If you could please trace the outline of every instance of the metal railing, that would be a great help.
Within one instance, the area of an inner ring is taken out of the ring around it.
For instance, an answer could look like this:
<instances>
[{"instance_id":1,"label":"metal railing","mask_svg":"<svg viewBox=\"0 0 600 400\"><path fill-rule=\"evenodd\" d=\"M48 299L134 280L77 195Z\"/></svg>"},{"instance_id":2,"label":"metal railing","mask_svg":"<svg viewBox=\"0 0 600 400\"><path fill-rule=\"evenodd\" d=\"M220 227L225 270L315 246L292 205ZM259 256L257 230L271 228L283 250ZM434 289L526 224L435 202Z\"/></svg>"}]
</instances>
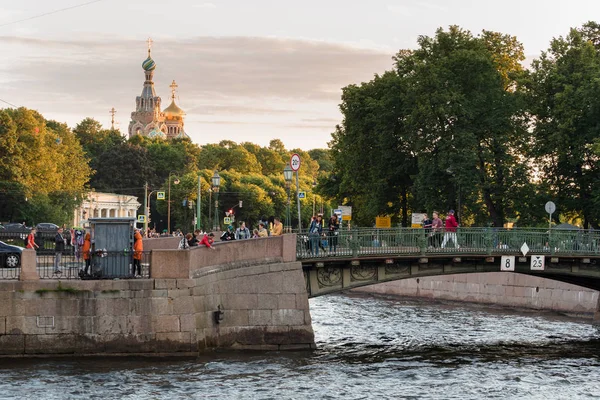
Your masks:
<instances>
[{"instance_id":1,"label":"metal railing","mask_svg":"<svg viewBox=\"0 0 600 400\"><path fill-rule=\"evenodd\" d=\"M35 236L35 243L40 247L35 251L39 254L54 254L56 232L48 231L38 231ZM8 244L23 247L25 247L25 241L31 230L0 230L0 240ZM71 254L72 248L70 241L71 239L70 234L64 234L66 242L65 251Z\"/></svg>"},{"instance_id":2,"label":"metal railing","mask_svg":"<svg viewBox=\"0 0 600 400\"><path fill-rule=\"evenodd\" d=\"M6 268L3 264L0 268L0 280L18 280L20 277L20 273L21 269L20 267L12 268Z\"/></svg>"},{"instance_id":3,"label":"metal railing","mask_svg":"<svg viewBox=\"0 0 600 400\"><path fill-rule=\"evenodd\" d=\"M150 278L150 252L141 252L141 258L139 261L139 267L141 267L141 274L134 274L134 264L137 264L134 258L134 252L130 251L112 252L97 251L91 254L89 265L86 271L86 262L83 257L72 254L63 254L59 257L55 254L40 254L36 255L37 269L41 279L129 279L137 277L146 278Z\"/></svg>"},{"instance_id":4,"label":"metal railing","mask_svg":"<svg viewBox=\"0 0 600 400\"><path fill-rule=\"evenodd\" d=\"M437 232L423 229L409 228L375 229L365 227L364 229L338 230L336 235L325 231L322 235L301 234L297 236L297 259L303 259L333 257L352 257L390 255L480 254L485 255L522 254L522 246L526 246L528 254L600 256L600 231L531 229L477 228L458 228L456 232L448 232L444 230Z\"/></svg>"}]
</instances>

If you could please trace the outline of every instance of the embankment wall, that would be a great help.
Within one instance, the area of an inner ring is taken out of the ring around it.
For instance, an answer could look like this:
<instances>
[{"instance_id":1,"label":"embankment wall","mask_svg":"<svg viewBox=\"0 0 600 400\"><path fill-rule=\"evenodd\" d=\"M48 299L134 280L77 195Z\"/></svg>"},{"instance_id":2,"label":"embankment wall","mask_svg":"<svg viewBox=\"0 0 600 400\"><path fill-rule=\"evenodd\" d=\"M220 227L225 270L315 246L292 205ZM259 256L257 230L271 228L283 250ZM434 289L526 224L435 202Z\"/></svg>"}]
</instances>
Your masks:
<instances>
[{"instance_id":1,"label":"embankment wall","mask_svg":"<svg viewBox=\"0 0 600 400\"><path fill-rule=\"evenodd\" d=\"M502 272L490 272L488 273L462 274L434 277L414 278L378 284L356 289L357 292L458 301L547 310L592 316L596 310L598 302L598 292L593 290L557 281L525 275Z\"/></svg>"}]
</instances>

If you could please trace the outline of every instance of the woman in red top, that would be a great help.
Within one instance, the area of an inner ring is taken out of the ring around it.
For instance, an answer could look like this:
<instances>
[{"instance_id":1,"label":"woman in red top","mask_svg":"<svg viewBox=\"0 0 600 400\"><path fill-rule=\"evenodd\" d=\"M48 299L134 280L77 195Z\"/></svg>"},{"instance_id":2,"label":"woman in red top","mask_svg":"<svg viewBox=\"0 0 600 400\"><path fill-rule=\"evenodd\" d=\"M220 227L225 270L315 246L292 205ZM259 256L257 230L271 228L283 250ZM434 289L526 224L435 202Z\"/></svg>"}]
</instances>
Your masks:
<instances>
[{"instance_id":1,"label":"woman in red top","mask_svg":"<svg viewBox=\"0 0 600 400\"><path fill-rule=\"evenodd\" d=\"M205 234L200 242L200 245L204 245L209 248L213 250L215 250L215 249L212 245L214 241L214 235L211 231L211 233Z\"/></svg>"},{"instance_id":2,"label":"woman in red top","mask_svg":"<svg viewBox=\"0 0 600 400\"><path fill-rule=\"evenodd\" d=\"M28 249L36 249L40 247L35 243L35 236L36 230L34 229L33 228L30 232L30 233L27 238L27 242L26 247Z\"/></svg>"}]
</instances>

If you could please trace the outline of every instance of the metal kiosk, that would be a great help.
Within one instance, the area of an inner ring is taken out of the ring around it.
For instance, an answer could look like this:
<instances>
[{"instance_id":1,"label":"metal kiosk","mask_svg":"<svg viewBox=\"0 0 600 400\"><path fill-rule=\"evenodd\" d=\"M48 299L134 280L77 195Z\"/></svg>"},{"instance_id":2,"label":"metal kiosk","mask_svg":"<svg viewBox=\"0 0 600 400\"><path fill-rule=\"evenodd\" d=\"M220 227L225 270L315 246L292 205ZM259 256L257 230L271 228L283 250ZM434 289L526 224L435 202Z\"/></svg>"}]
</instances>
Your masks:
<instances>
[{"instance_id":1,"label":"metal kiosk","mask_svg":"<svg viewBox=\"0 0 600 400\"><path fill-rule=\"evenodd\" d=\"M100 279L127 278L132 276L133 250L135 223L135 218L89 218L92 246L91 250L92 258L92 279Z\"/></svg>"}]
</instances>

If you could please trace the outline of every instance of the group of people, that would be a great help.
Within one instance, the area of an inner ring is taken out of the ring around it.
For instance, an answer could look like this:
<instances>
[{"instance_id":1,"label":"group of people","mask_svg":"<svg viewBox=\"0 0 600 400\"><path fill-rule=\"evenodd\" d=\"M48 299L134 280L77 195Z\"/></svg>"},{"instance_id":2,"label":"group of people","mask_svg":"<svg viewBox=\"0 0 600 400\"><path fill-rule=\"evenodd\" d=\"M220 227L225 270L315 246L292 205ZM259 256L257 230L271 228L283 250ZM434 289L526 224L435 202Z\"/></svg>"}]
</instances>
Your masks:
<instances>
[{"instance_id":1,"label":"group of people","mask_svg":"<svg viewBox=\"0 0 600 400\"><path fill-rule=\"evenodd\" d=\"M324 249L324 252L328 246L329 254L336 255L337 251L338 237L340 225L337 215L333 214L329 219L327 225L324 224L323 215L319 214L312 217L308 232L309 232L308 250L310 254L315 254L315 256L319 256L319 248Z\"/></svg>"},{"instance_id":2,"label":"group of people","mask_svg":"<svg viewBox=\"0 0 600 400\"><path fill-rule=\"evenodd\" d=\"M441 219L437 211L432 212L433 219L429 219L428 215L425 212L422 224L427 234L428 242L428 246L432 248L445 248L451 240L455 248L460 248L456 233L459 226L454 214L454 210L449 210L449 211L444 223Z\"/></svg>"},{"instance_id":3,"label":"group of people","mask_svg":"<svg viewBox=\"0 0 600 400\"><path fill-rule=\"evenodd\" d=\"M270 223L264 217L258 224L258 228L251 230L247 227L245 222L241 222L235 231L233 225L229 225L225 231L220 236L221 241L243 240L248 239L282 235L284 230L282 222L278 217L274 217ZM179 249L187 249L191 247L200 246L204 245L209 248L214 249L213 245L214 241L214 232L205 233L196 229L193 233L189 233L182 237L178 246Z\"/></svg>"}]
</instances>

